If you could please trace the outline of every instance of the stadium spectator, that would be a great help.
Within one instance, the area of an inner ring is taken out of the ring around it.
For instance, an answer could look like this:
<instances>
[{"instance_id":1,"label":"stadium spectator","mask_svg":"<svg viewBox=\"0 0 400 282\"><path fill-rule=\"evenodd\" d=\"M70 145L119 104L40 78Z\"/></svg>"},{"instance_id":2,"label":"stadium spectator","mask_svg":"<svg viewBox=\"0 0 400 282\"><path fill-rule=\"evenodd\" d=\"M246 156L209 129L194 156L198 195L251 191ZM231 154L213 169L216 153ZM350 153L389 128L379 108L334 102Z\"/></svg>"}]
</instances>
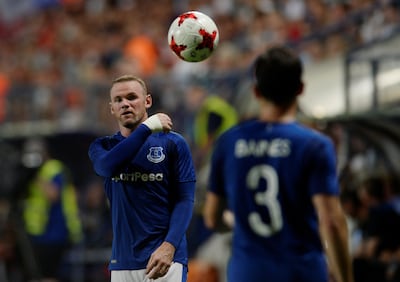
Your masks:
<instances>
[{"instance_id":1,"label":"stadium spectator","mask_svg":"<svg viewBox=\"0 0 400 282\"><path fill-rule=\"evenodd\" d=\"M60 281L61 264L65 254L71 247L74 244L80 243L83 238L82 228L79 213L78 201L74 185L68 168L59 160L52 158L44 140L40 139L28 139L24 145L23 163L27 168L36 169L28 183L23 201L22 213L25 229L31 243L33 254L37 268L37 273L38 277L28 277L28 279L37 279L50 282L55 281Z\"/></svg>"}]
</instances>

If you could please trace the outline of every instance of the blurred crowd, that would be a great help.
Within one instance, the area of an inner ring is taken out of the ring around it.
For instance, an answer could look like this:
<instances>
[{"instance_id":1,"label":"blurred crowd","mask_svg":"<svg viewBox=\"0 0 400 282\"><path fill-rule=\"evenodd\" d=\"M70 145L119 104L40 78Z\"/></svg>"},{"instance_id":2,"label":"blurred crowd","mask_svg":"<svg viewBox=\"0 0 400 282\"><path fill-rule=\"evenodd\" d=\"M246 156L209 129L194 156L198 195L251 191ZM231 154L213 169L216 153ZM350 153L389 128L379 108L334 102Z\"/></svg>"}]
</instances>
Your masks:
<instances>
[{"instance_id":1,"label":"blurred crowd","mask_svg":"<svg viewBox=\"0 0 400 282\"><path fill-rule=\"evenodd\" d=\"M385 139L380 136L372 136L368 134L351 131L351 125L332 122L325 131L334 141L337 147L339 179L341 190L341 201L347 217L350 234L350 251L353 257L355 281L376 282L380 281L391 282L400 281L400 176L395 164L390 159L390 155L395 156L399 154L399 141L395 139ZM391 142L395 143L395 148L382 148L384 143L388 147ZM382 119L382 123L390 124L394 121Z\"/></svg>"},{"instance_id":2,"label":"blurred crowd","mask_svg":"<svg viewBox=\"0 0 400 282\"><path fill-rule=\"evenodd\" d=\"M201 99L192 98L190 85L195 84L206 88L207 93L219 95L233 103L243 104L241 81L248 77L248 70L254 57L269 44L282 43L290 45L297 50L306 64L311 64L347 51L369 42L389 37L399 28L399 0L360 0L354 1L332 0L225 0L221 1L205 0L180 1L174 0L145 1L139 0L52 0L16 1L1 0L0 8L0 124L43 120L55 122L57 129L73 130L79 128L97 128L101 130L114 130L114 124L110 124L108 117L108 86L113 77L121 73L133 73L146 79L156 100L156 105L181 120L199 106L190 103L200 103ZM220 43L215 55L205 62L194 64L180 61L170 50L167 43L167 33L169 25L177 15L188 10L203 11L214 19L220 29ZM185 131L185 124L177 122L176 129Z\"/></svg>"},{"instance_id":3,"label":"blurred crowd","mask_svg":"<svg viewBox=\"0 0 400 282\"><path fill-rule=\"evenodd\" d=\"M206 241L218 244L224 250L214 249L221 257L220 262L226 258L224 243L229 243L229 236L215 238L201 226L202 199L208 173L208 156L214 140L220 133L240 120L253 116L256 112L251 99L251 65L254 58L269 45L279 43L290 45L300 54L304 64L312 64L347 52L360 46L391 37L400 28L400 0L283 0L160 0L156 1L130 0L34 0L17 1L0 0L0 131L8 137L22 134L30 126L48 132L42 125L49 124L53 133L83 131L99 134L115 132L116 126L109 117L109 89L111 80L121 73L131 73L144 78L155 101L152 111L164 111L170 114L174 122L174 129L182 133L193 147L193 153L198 171L198 191L194 220L189 231L192 235L190 250L193 257L206 253L207 247L197 250ZM366 196L374 193L374 188L357 189L373 185L364 178L353 180L356 172L374 171L377 163L373 153L359 141L354 143L354 155L348 153L340 166L342 173L342 185L346 186L343 198L353 228L354 256L361 258L373 257L377 271L395 277L396 252L400 253L397 240L390 252L374 248L366 249L361 239L363 232L373 238L378 237L376 223L366 223L369 206L378 201L366 200ZM170 23L181 13L190 10L199 10L211 16L220 30L220 43L213 56L201 63L187 63L180 60L172 53L167 43L167 33ZM79 195L87 247L101 249L110 245L108 214L101 183L94 177L85 181ZM374 182L377 187L385 187L378 203L397 202L396 185L385 176ZM105 256L87 255L86 259L92 258L94 264L91 276L94 281L108 281L104 263L98 262ZM221 114L218 124L210 127L207 118ZM392 267L389 274L378 260ZM328 132L335 139L337 131L333 128ZM359 259L359 264L365 266L365 261ZM0 248L0 256L7 252Z\"/></svg>"}]
</instances>

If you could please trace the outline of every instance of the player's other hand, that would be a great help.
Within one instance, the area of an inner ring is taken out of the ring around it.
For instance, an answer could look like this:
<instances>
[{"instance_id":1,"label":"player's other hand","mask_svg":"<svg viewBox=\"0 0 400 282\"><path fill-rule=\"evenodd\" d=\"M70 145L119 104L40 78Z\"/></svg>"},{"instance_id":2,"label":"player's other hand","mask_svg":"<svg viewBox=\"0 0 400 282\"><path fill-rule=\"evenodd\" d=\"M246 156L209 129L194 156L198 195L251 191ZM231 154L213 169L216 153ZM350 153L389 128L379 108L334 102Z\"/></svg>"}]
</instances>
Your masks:
<instances>
[{"instance_id":1,"label":"player's other hand","mask_svg":"<svg viewBox=\"0 0 400 282\"><path fill-rule=\"evenodd\" d=\"M165 276L169 270L169 269L172 264L175 251L175 247L171 244L167 242L163 242L152 254L147 265L146 269L146 273L149 279L156 279Z\"/></svg>"},{"instance_id":2,"label":"player's other hand","mask_svg":"<svg viewBox=\"0 0 400 282\"><path fill-rule=\"evenodd\" d=\"M143 122L148 128L154 132L161 132L159 131L169 132L172 128L173 123L172 122L171 118L166 114L162 113L158 113L153 115L148 118Z\"/></svg>"}]
</instances>

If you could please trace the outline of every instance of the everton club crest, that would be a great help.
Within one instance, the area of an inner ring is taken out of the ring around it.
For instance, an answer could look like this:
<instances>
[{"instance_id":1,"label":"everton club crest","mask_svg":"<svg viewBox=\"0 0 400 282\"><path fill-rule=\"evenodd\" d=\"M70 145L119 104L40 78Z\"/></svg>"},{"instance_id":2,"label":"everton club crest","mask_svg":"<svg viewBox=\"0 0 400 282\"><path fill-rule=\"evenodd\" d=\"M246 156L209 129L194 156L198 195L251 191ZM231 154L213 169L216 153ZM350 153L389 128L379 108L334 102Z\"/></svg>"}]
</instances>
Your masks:
<instances>
[{"instance_id":1,"label":"everton club crest","mask_svg":"<svg viewBox=\"0 0 400 282\"><path fill-rule=\"evenodd\" d=\"M164 160L165 159L165 155L163 152L163 148L161 147L152 147L149 149L149 153L147 154L147 158L150 162L157 163L158 163Z\"/></svg>"}]
</instances>

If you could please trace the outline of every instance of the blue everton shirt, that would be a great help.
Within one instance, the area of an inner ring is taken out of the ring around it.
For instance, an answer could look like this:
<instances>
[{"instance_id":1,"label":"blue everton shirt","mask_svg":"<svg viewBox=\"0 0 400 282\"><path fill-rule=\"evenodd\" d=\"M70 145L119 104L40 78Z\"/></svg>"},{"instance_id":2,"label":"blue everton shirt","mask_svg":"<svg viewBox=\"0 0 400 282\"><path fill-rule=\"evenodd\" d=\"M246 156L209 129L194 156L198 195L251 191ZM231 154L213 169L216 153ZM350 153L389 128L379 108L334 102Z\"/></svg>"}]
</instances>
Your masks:
<instances>
[{"instance_id":1,"label":"blue everton shirt","mask_svg":"<svg viewBox=\"0 0 400 282\"><path fill-rule=\"evenodd\" d=\"M265 282L270 276L266 275L266 271L273 272L277 261L283 264L296 265L296 257L313 255L317 256L316 261L322 261L322 247L319 237L317 216L311 200L314 194L339 195L336 173L336 164L334 148L329 138L297 123L268 123L252 120L238 125L225 132L217 141L213 151L209 186L209 190L227 199L228 207L233 211L235 218L231 265L231 270L235 271L235 275L230 275L232 281L242 281L241 274L251 281L262 281L250 279L257 277L265 277ZM250 269L261 274L250 276Z\"/></svg>"},{"instance_id":2,"label":"blue everton shirt","mask_svg":"<svg viewBox=\"0 0 400 282\"><path fill-rule=\"evenodd\" d=\"M185 232L191 217L194 199L195 173L189 148L182 136L174 132L166 133L152 133L146 126L141 125L127 138L123 137L119 132L113 135L96 139L89 148L89 156L92 161L96 173L104 178L105 191L110 203L112 218L113 232L112 255L109 266L110 270L142 269L146 267L149 258L153 251L160 246L163 241L167 241L174 245L176 249L174 261L187 264L187 246Z\"/></svg>"}]
</instances>

